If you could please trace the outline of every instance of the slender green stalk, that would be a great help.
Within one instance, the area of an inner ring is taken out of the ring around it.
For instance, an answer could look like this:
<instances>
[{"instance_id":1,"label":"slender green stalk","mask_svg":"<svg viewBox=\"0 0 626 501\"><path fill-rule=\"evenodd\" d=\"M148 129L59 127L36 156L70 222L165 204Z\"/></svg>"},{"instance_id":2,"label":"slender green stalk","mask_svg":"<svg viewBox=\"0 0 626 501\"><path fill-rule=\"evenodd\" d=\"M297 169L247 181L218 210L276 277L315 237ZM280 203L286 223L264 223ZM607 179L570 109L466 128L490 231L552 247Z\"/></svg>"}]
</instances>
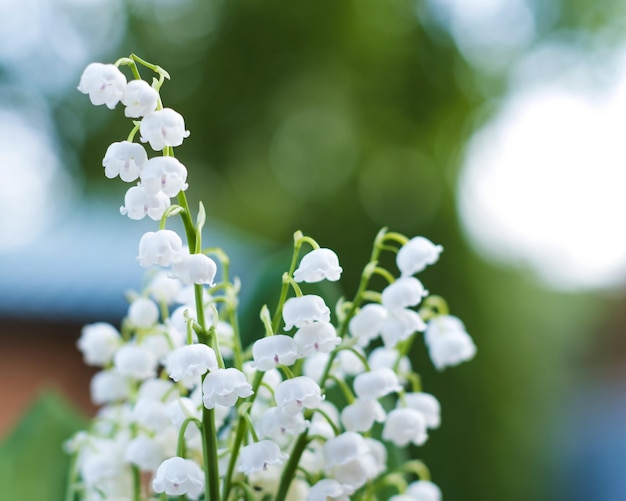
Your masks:
<instances>
[{"instance_id":1,"label":"slender green stalk","mask_svg":"<svg viewBox=\"0 0 626 501\"><path fill-rule=\"evenodd\" d=\"M295 475L301 456L305 449L308 443L308 434L306 429L299 437L291 452L291 454L285 466L280 482L278 491L275 498L275 501L284 501L290 485Z\"/></svg>"}]
</instances>

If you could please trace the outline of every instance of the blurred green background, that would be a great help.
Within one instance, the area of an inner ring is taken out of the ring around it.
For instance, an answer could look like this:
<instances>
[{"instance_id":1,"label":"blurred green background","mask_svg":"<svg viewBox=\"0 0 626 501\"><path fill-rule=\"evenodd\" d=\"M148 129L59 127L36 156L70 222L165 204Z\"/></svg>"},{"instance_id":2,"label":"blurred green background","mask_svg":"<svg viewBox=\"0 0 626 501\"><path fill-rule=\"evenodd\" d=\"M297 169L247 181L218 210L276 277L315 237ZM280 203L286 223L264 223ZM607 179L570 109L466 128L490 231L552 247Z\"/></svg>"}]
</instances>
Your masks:
<instances>
[{"instance_id":1,"label":"blurred green background","mask_svg":"<svg viewBox=\"0 0 626 501\"><path fill-rule=\"evenodd\" d=\"M191 203L203 200L211 219L264 241L263 258L288 248L296 228L338 252L344 271L343 287L351 296L377 230L384 225L410 236L424 235L446 248L439 263L419 276L432 292L446 297L453 313L462 318L479 349L475 361L437 374L419 342L412 357L427 390L441 399L444 423L414 455L425 460L447 500L511 501L573 499L561 486L568 483L568 451L560 442L572 395L604 377L610 383L623 380L606 368L624 363L617 348L621 322L616 319L624 301L621 283L612 284L609 294L599 286L564 291L544 284L525 261L509 267L475 250L458 213L458 180L468 142L476 130L495 115L511 89L512 70L529 52L550 41L580 52L580 58L601 62L624 44L624 3L569 1L464 2L449 0L319 0L302 2L240 0L78 1L38 2L27 2L41 16L59 16L76 27L76 35L51 48L43 34L32 49L22 47L19 64L43 77L17 72L18 56L0 50L0 75L5 103L28 101L32 90L46 109L68 183L69 210L79 210L85 200L105 199L115 213L126 188L104 178L100 164L107 145L127 135L128 124L119 108L114 114L92 106L74 89L83 67L92 60L110 62L132 52L167 69L173 78L162 89L163 101L183 115L192 134L176 153L189 169ZM49 451L60 451L61 437L51 431L34 440L22 431L27 419L0 445L0 485L18 489L12 499L35 499L19 494L20 484L3 457L28 448ZM493 20L476 33L463 31L463 21L485 13ZM4 23L15 22L17 2L6 1ZM54 410L45 427L69 422ZM36 499L60 499L53 491ZM66 335L78 337L78 327ZM61 452L55 464L64 465Z\"/></svg>"}]
</instances>

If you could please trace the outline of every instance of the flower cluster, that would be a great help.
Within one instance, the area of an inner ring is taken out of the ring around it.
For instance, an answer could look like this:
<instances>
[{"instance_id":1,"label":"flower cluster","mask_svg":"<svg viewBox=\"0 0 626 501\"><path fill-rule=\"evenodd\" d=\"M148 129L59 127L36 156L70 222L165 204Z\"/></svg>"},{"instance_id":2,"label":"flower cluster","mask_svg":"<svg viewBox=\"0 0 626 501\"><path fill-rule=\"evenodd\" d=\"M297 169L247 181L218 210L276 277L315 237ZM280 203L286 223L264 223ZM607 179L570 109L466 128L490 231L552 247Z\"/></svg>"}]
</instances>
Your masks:
<instances>
[{"instance_id":1,"label":"flower cluster","mask_svg":"<svg viewBox=\"0 0 626 501\"><path fill-rule=\"evenodd\" d=\"M359 287L352 300L341 299L331 311L324 298L303 290L305 284L339 280L343 271L336 254L300 232L295 233L292 265L283 275L281 293L273 313L267 305L260 312L259 336L250 347L242 347L237 316L239 281L229 277L229 258L218 248L203 249L201 239L205 216L201 204L195 223L185 197L187 171L172 152L188 135L181 115L162 106L159 91L167 72L133 55L112 65L93 63L85 69L78 89L89 95L92 103L113 109L121 101L134 126L127 140L110 145L103 161L106 177L140 182L128 190L121 212L134 220L149 216L161 222L157 231L145 233L138 242L138 262L153 271L143 292L131 295L127 314L119 329L103 322L85 326L77 343L86 363L101 368L91 382L92 400L103 406L87 431L78 433L66 444L74 459L68 499L137 501L178 497L216 501L240 500L371 500L386 495L394 501L440 501L441 493L423 462L411 459L397 465L388 458L388 447L421 446L428 438L428 431L440 426L440 405L436 397L424 391L408 356L414 342L422 337L435 367L442 369L473 358L476 349L459 318L449 315L444 299L431 295L414 275L436 262L443 248L420 236L412 239L383 229L376 237L370 261L364 266ZM383 252L395 252L400 277L378 264ZM165 226L172 216L182 217L186 240ZM161 155L149 159L145 149L133 140L136 133ZM156 72L152 86L140 78L140 66ZM135 79L128 83L119 66L129 66ZM376 276L387 284L380 292L371 287ZM300 257L304 247L312 249Z\"/></svg>"}]
</instances>

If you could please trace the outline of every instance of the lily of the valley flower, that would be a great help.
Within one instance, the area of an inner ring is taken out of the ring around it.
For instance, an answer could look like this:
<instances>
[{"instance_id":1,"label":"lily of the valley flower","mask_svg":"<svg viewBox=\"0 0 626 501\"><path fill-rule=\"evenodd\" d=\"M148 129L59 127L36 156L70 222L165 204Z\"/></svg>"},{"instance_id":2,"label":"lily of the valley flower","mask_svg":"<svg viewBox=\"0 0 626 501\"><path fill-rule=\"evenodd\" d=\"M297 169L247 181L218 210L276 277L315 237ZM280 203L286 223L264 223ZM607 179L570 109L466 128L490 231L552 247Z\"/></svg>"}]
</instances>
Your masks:
<instances>
[{"instance_id":1,"label":"lily of the valley flower","mask_svg":"<svg viewBox=\"0 0 626 501\"><path fill-rule=\"evenodd\" d=\"M198 499L204 488L204 475L203 471L195 461L178 457L174 457L164 460L157 470L152 483L152 487L156 493L164 493L170 496L180 496L185 495L193 500Z\"/></svg>"},{"instance_id":2,"label":"lily of the valley flower","mask_svg":"<svg viewBox=\"0 0 626 501\"><path fill-rule=\"evenodd\" d=\"M294 339L289 336L283 335L275 335L262 338L254 342L252 349L253 359L253 367L260 371L267 371L275 368L279 365L291 366L299 357Z\"/></svg>"},{"instance_id":3,"label":"lily of the valley flower","mask_svg":"<svg viewBox=\"0 0 626 501\"><path fill-rule=\"evenodd\" d=\"M119 175L122 180L126 182L132 182L138 179L144 166L148 161L147 153L141 144L125 141L112 143L107 149L102 164L105 170L105 177L112 179Z\"/></svg>"},{"instance_id":4,"label":"lily of the valley flower","mask_svg":"<svg viewBox=\"0 0 626 501\"><path fill-rule=\"evenodd\" d=\"M244 373L235 368L226 368L209 372L205 378L202 387L203 401L205 408L212 409L218 404L227 407L233 407L239 398L245 398L253 394L252 386L248 382Z\"/></svg>"},{"instance_id":5,"label":"lily of the valley flower","mask_svg":"<svg viewBox=\"0 0 626 501\"><path fill-rule=\"evenodd\" d=\"M338 258L335 252L329 249L323 248L319 248L311 251L302 258L299 268L294 273L294 280L297 282L305 282L312 283L319 282L325 279L331 281L338 281L343 270L339 264Z\"/></svg>"},{"instance_id":6,"label":"lily of the valley flower","mask_svg":"<svg viewBox=\"0 0 626 501\"><path fill-rule=\"evenodd\" d=\"M428 266L434 264L438 259L440 254L443 250L442 246L433 244L431 241L423 237L415 237L400 248L396 258L397 265L401 272L402 276L409 276L420 272Z\"/></svg>"},{"instance_id":7,"label":"lily of the valley flower","mask_svg":"<svg viewBox=\"0 0 626 501\"><path fill-rule=\"evenodd\" d=\"M442 315L434 318L429 321L425 334L425 341L428 347L431 360L437 369L441 370L449 366L453 366L473 358L476 353L476 347L461 321L456 317L448 315Z\"/></svg>"},{"instance_id":8,"label":"lily of the valley flower","mask_svg":"<svg viewBox=\"0 0 626 501\"><path fill-rule=\"evenodd\" d=\"M422 413L414 409L406 408L393 409L388 415L383 430L382 436L384 440L390 441L401 447L403 447L411 443L418 446L424 444L428 438L426 421Z\"/></svg>"},{"instance_id":9,"label":"lily of the valley flower","mask_svg":"<svg viewBox=\"0 0 626 501\"><path fill-rule=\"evenodd\" d=\"M84 326L79 339L77 345L83 354L85 362L89 365L103 366L109 363L112 359L115 352L122 344L122 339L120 334L116 328L110 324L103 322L100 322Z\"/></svg>"},{"instance_id":10,"label":"lily of the valley flower","mask_svg":"<svg viewBox=\"0 0 626 501\"><path fill-rule=\"evenodd\" d=\"M185 191L188 186L186 182L187 176L187 168L179 161L175 157L158 156L149 159L143 167L140 176L141 184L149 196L154 196L160 192L171 198L176 196L181 190Z\"/></svg>"},{"instance_id":11,"label":"lily of the valley flower","mask_svg":"<svg viewBox=\"0 0 626 501\"><path fill-rule=\"evenodd\" d=\"M127 216L133 220L142 220L146 215L155 220L160 220L166 209L170 207L171 203L170 198L162 192L159 192L154 195L149 195L146 191L143 186L133 186L125 193L125 205L120 207L120 213Z\"/></svg>"},{"instance_id":12,"label":"lily of the valley flower","mask_svg":"<svg viewBox=\"0 0 626 501\"><path fill-rule=\"evenodd\" d=\"M148 267L155 264L161 266L169 266L179 255L182 252L183 246L182 240L178 234L171 230L162 229L156 232L146 232L140 239L139 245L138 260L141 267Z\"/></svg>"},{"instance_id":13,"label":"lily of the valley flower","mask_svg":"<svg viewBox=\"0 0 626 501\"><path fill-rule=\"evenodd\" d=\"M265 470L272 465L282 464L289 456L282 453L278 445L274 442L270 440L262 440L254 443L242 448L240 454L239 464L237 470L247 475L256 472Z\"/></svg>"},{"instance_id":14,"label":"lily of the valley flower","mask_svg":"<svg viewBox=\"0 0 626 501\"><path fill-rule=\"evenodd\" d=\"M165 108L148 114L142 119L140 126L141 141L149 143L152 148L157 151L164 149L167 146L175 147L181 145L184 139L189 136L189 131L185 130L185 125L183 117L175 111L169 108Z\"/></svg>"},{"instance_id":15,"label":"lily of the valley flower","mask_svg":"<svg viewBox=\"0 0 626 501\"><path fill-rule=\"evenodd\" d=\"M275 392L275 398L277 406L281 407L283 411L291 414L299 412L304 408L312 409L316 408L320 405L324 398L321 394L321 390L318 384L311 378L304 376L299 376L292 379L285 380L278 385Z\"/></svg>"},{"instance_id":16,"label":"lily of the valley flower","mask_svg":"<svg viewBox=\"0 0 626 501\"><path fill-rule=\"evenodd\" d=\"M97 105L105 104L109 109L113 109L121 99L124 93L127 83L126 76L113 64L92 63L87 66L82 75L78 86L78 90L83 93L88 94L92 104Z\"/></svg>"},{"instance_id":17,"label":"lily of the valley flower","mask_svg":"<svg viewBox=\"0 0 626 501\"><path fill-rule=\"evenodd\" d=\"M177 382L187 378L191 378L203 375L208 371L212 371L217 370L218 366L216 355L213 349L204 344L193 344L180 347L171 352L167 357L166 365L166 369L170 377Z\"/></svg>"},{"instance_id":18,"label":"lily of the valley flower","mask_svg":"<svg viewBox=\"0 0 626 501\"><path fill-rule=\"evenodd\" d=\"M159 96L158 92L153 88L144 80L132 80L127 85L121 99L122 103L126 106L125 111L125 117L136 118L142 117L152 112L156 109Z\"/></svg>"},{"instance_id":19,"label":"lily of the valley flower","mask_svg":"<svg viewBox=\"0 0 626 501\"><path fill-rule=\"evenodd\" d=\"M288 331L294 326L298 328L310 323L317 322L330 322L330 310L326 305L324 301L320 296L314 295L304 295L304 296L288 298L283 307L283 317L285 324L285 330Z\"/></svg>"}]
</instances>

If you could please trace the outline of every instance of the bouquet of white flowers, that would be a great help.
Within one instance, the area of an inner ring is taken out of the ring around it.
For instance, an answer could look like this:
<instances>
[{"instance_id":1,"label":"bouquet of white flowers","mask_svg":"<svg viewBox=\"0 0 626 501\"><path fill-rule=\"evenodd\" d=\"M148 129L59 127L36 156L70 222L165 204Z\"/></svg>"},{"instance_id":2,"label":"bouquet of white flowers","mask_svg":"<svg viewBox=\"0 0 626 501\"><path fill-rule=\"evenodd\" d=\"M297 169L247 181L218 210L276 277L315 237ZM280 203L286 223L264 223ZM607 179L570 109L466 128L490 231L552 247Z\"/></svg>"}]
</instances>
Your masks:
<instances>
[{"instance_id":1,"label":"bouquet of white flowers","mask_svg":"<svg viewBox=\"0 0 626 501\"><path fill-rule=\"evenodd\" d=\"M169 73L133 55L111 64L91 63L84 71L78 89L89 96L92 103L114 109L120 100L134 125L126 140L111 144L102 160L106 176L137 184L128 189L120 212L135 220L147 217L160 222L157 231L145 233L138 242L139 266L156 268L143 292L130 298L128 313L119 330L107 323L85 325L78 343L87 364L103 367L91 381L92 400L103 406L87 431L78 432L66 445L73 458L67 499L133 501L178 498L211 501L246 500L375 500L386 494L393 501L438 501L442 496L423 462L411 459L391 467L387 462L389 448L424 444L429 430L440 425L440 402L424 391L407 355L421 331L431 359L438 370L473 358L476 348L460 320L450 315L444 298L431 295L414 275L436 262L443 248L422 237L410 238L384 229L378 233L353 300L339 299L332 314L323 297L306 293L304 284L339 280L342 272L336 253L296 231L291 265L282 277L282 289L273 312L265 305L260 312L259 332L266 332L249 347L242 346L238 317L239 279L230 277L228 256L217 247L203 247L204 206L193 216L186 199L187 169L173 154L188 135L182 115L162 104L159 92ZM399 278L378 263L383 252L395 252ZM166 225L173 216L182 218L185 240ZM370 289L371 278L378 274L389 284L380 292ZM149 158L142 144L133 141L138 131L141 141L162 155ZM156 73L150 84L141 78L140 67ZM119 67L128 66L135 78L129 82Z\"/></svg>"}]
</instances>

